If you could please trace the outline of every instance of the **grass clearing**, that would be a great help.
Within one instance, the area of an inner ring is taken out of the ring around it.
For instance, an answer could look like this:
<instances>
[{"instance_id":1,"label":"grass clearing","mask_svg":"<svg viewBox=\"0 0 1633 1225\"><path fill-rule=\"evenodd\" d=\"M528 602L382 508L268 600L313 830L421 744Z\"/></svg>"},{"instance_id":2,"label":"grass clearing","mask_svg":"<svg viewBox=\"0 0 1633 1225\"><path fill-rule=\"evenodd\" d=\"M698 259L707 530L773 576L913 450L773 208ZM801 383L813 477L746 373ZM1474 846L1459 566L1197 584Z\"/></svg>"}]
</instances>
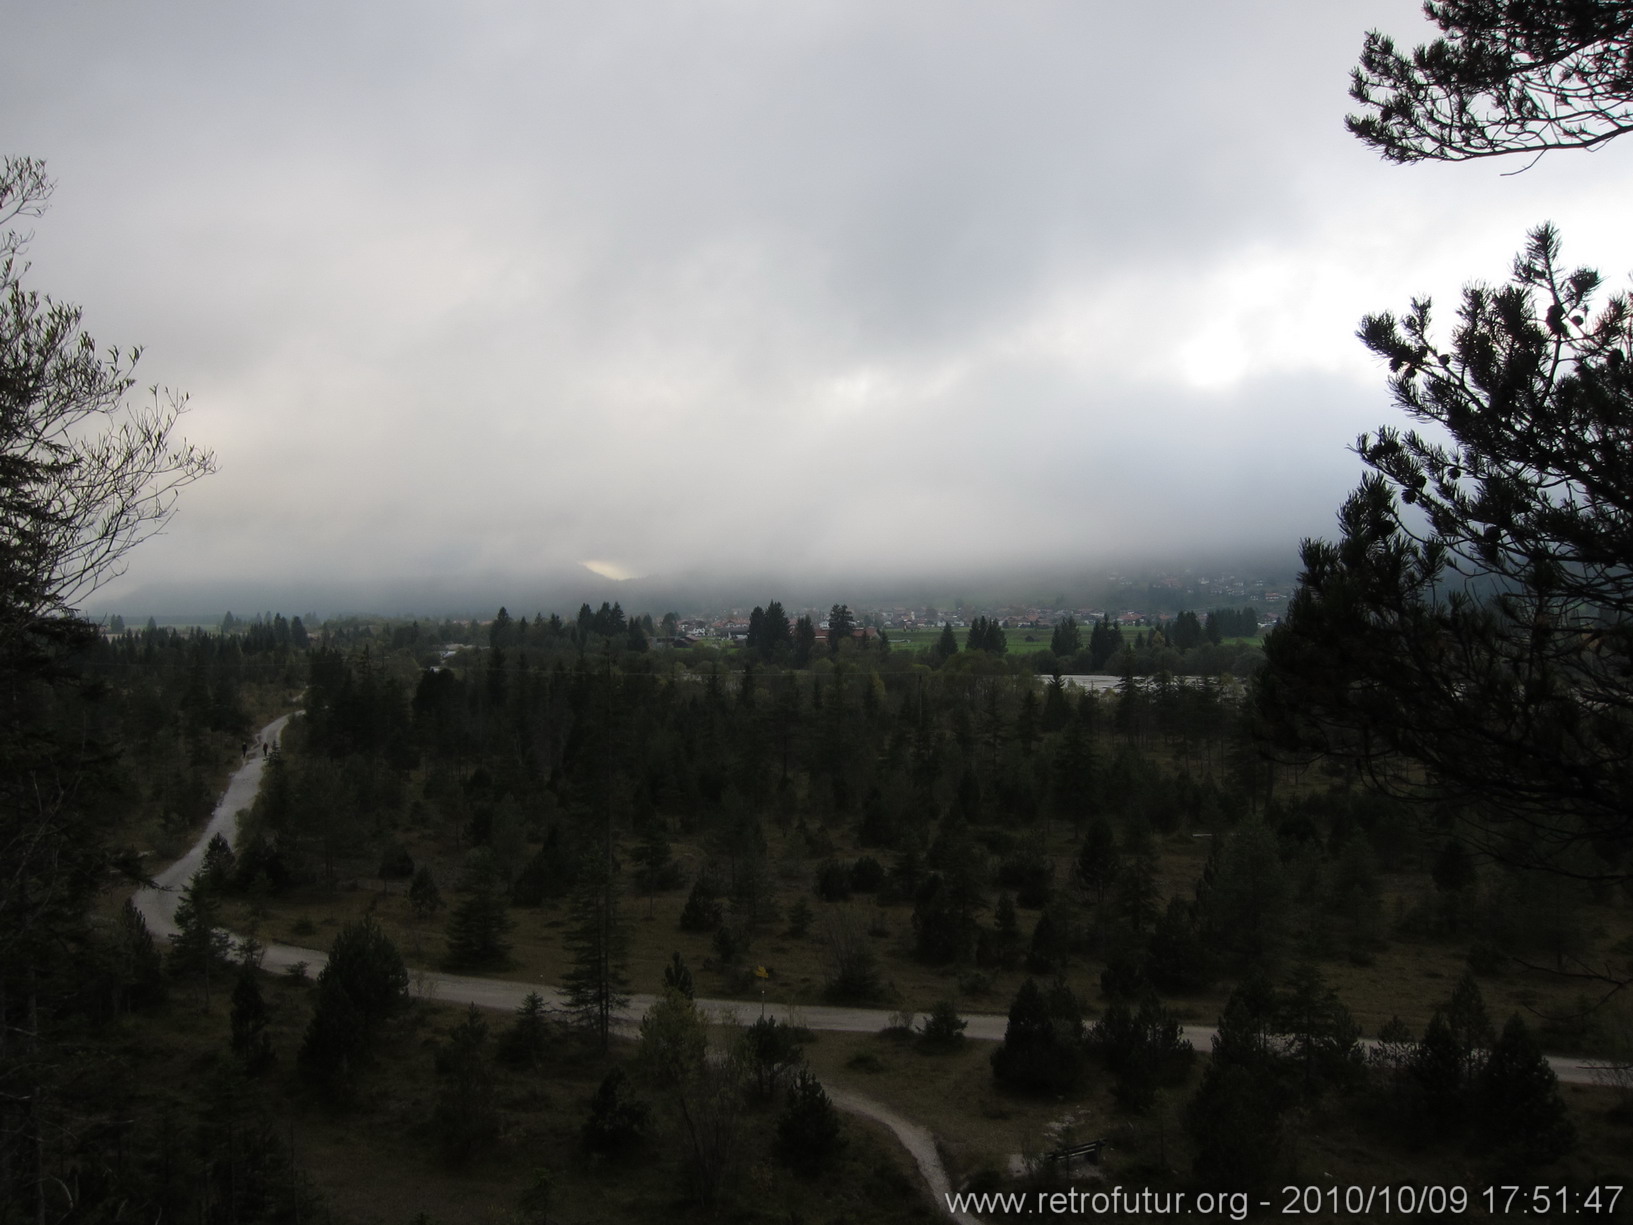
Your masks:
<instances>
[{"instance_id":1,"label":"grass clearing","mask_svg":"<svg viewBox=\"0 0 1633 1225\"><path fill-rule=\"evenodd\" d=\"M167 1003L119 1021L107 1035L105 1052L85 1073L117 1091L121 1112L184 1146L223 1092L273 1114L277 1134L292 1142L297 1165L321 1194L334 1220L366 1225L404 1225L423 1213L435 1225L507 1225L519 1219L519 1203L542 1170L552 1179L552 1221L787 1221L794 1215L814 1225L863 1220L889 1225L937 1220L911 1161L885 1128L845 1115L847 1146L837 1168L816 1179L798 1178L773 1158L777 1105L746 1106L737 1167L718 1212L691 1203L677 1135L664 1123L658 1140L624 1160L591 1157L579 1143L590 1099L606 1072L631 1054L634 1044L619 1040L605 1057L579 1034L558 1030L542 1065L531 1069L495 1068L499 1139L462 1168L451 1168L441 1159L432 1118L441 1086L433 1065L436 1047L465 1015L463 1008L421 1001L387 1027L360 1080L355 1100L340 1110L326 1103L294 1066L311 1011L312 987L282 977L261 976L277 1063L270 1072L250 1083L234 1078L225 992L216 990L207 1012L196 984L176 985ZM508 1024L502 1014L484 1014L495 1036ZM170 1160L159 1150L144 1157L153 1162Z\"/></svg>"},{"instance_id":2,"label":"grass clearing","mask_svg":"<svg viewBox=\"0 0 1633 1225\"><path fill-rule=\"evenodd\" d=\"M736 965L720 964L710 935L679 930L686 889L623 898L622 910L630 940L626 975L632 992L656 993L673 952L693 971L698 995L794 1005L825 1003L830 927L842 923L867 931L887 989L874 1005L926 1013L937 1000L952 999L963 1011L1003 1014L1026 975L1023 970L926 965L914 957L911 904L880 905L871 894L840 903L822 902L811 890L817 860L802 856L799 834L767 831L780 918L756 935ZM350 875L334 888L311 885L258 909L244 898L230 899L224 908L226 925L261 938L325 951L343 924L368 916L379 922L414 968L440 969L446 953L445 924L458 895L445 885L444 909L426 920L412 914L404 885ZM1393 935L1360 963L1342 958L1321 959L1319 967L1369 1036L1396 1015L1421 1032L1434 1008L1446 999L1465 969L1469 942ZM1558 1052L1592 1049L1594 1029L1548 1023L1582 1011L1579 979L1511 965L1504 973L1481 979L1489 1011L1498 1027L1515 1010ZM570 920L569 903L558 900L536 908L511 908L511 965L491 975L520 983L558 985L571 963L564 943ZM1162 840L1157 882L1161 897L1190 897L1211 849L1211 840L1180 833ZM1589 905L1583 923L1595 936L1583 959L1590 964L1630 936L1629 915L1615 905ZM1205 992L1166 1001L1187 1024L1213 1024L1232 988L1228 978ZM1404 913L1433 891L1423 877L1385 876L1384 913ZM1079 955L1066 970L1067 982L1096 1010L1100 1002L1099 975L1105 964L1097 956ZM443 881L456 879L459 861L425 832L406 841L416 860L432 863ZM1045 842L1057 865L1057 886L1077 850L1077 835L1056 823ZM788 935L786 914L798 898L816 915L805 936ZM674 853L688 880L705 859L700 846L677 841ZM837 857L844 862L868 851L849 843L848 830L831 829ZM1022 937L1028 936L1039 912L1020 910ZM628 839L617 853L631 864L636 843ZM1089 910L1077 908L1074 921L1092 924ZM757 965L770 971L765 981L753 976Z\"/></svg>"}]
</instances>

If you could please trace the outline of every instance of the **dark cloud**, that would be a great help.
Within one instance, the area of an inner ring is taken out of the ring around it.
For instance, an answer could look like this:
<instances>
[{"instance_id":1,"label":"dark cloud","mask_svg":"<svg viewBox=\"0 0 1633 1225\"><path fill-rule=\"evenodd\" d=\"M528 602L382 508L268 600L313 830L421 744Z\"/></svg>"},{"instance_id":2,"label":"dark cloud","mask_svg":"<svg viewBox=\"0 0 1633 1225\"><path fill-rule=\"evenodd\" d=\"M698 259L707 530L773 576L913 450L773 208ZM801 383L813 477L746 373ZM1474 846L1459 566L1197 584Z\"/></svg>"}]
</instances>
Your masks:
<instances>
[{"instance_id":1,"label":"dark cloud","mask_svg":"<svg viewBox=\"0 0 1633 1225\"><path fill-rule=\"evenodd\" d=\"M541 590L596 560L631 573L916 574L1017 564L1088 565L1116 554L1259 548L1288 555L1300 534L1325 531L1356 470L1345 444L1390 414L1380 375L1350 336L1359 315L1503 271L1526 226L1550 216L1609 272L1633 264L1633 241L1615 224L1630 176L1621 149L1503 179L1494 168L1385 168L1341 132L1348 68L1369 25L1412 39L1423 26L1411 0L1358 4L812 3L715 3L32 7L9 15L0 93L14 150L46 156L61 188L31 250L36 285L85 306L98 339L147 345L143 376L193 393L189 432L220 452L222 474L190 492L169 536L146 545L110 601L215 581L317 591L363 582L383 600L424 581Z\"/></svg>"}]
</instances>

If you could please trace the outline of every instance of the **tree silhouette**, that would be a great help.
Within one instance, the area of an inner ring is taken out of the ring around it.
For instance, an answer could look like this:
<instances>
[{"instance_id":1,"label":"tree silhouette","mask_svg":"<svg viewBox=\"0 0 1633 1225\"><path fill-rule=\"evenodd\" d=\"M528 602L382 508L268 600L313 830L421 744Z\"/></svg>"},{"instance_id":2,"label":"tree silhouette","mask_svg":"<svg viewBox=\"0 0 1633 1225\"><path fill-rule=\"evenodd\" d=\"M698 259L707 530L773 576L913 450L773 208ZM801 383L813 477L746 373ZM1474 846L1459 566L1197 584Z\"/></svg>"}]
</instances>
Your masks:
<instances>
[{"instance_id":1,"label":"tree silhouette","mask_svg":"<svg viewBox=\"0 0 1633 1225\"><path fill-rule=\"evenodd\" d=\"M1396 404L1444 434L1383 430L1359 440L1356 450L1372 471L1340 512L1340 542L1305 541L1301 582L1284 624L1268 638L1258 701L1268 729L1283 744L1354 762L1375 784L1398 795L1431 801L1461 821L1460 836L1475 849L1510 863L1591 878L1625 879L1633 834L1626 798L1633 790L1633 570L1633 468L1633 314L1624 295L1593 311L1597 274L1561 267L1557 234L1541 226L1516 262L1510 286L1465 289L1461 324L1446 346L1434 338L1428 302L1416 302L1407 317L1373 316L1363 323L1362 339L1391 364Z\"/></svg>"},{"instance_id":2,"label":"tree silhouette","mask_svg":"<svg viewBox=\"0 0 1633 1225\"><path fill-rule=\"evenodd\" d=\"M562 980L569 1006L580 1022L594 1033L603 1052L609 1045L613 1015L628 1004L626 965L627 933L617 909L617 881L605 861L598 857L587 866L575 896L566 944L573 963Z\"/></svg>"},{"instance_id":3,"label":"tree silhouette","mask_svg":"<svg viewBox=\"0 0 1633 1225\"><path fill-rule=\"evenodd\" d=\"M1388 36L1374 30L1367 34L1359 66L1353 71L1351 95L1369 112L1347 118L1348 129L1391 161L1459 161L1517 153L1538 155L1551 149L1594 148L1633 128L1633 81L1627 70L1633 50L1633 12L1623 0L1527 0L1498 4L1475 0L1432 0L1424 8L1444 36L1403 55Z\"/></svg>"},{"instance_id":4,"label":"tree silhouette","mask_svg":"<svg viewBox=\"0 0 1633 1225\"><path fill-rule=\"evenodd\" d=\"M95 936L89 913L96 894L116 876L137 877L135 862L110 851L110 820L127 802L113 797L115 746L107 737L108 721L97 708L104 688L79 666L98 641L97 629L76 614L78 604L122 570L130 550L165 526L181 489L213 470L212 456L181 441L175 432L186 399L153 392L147 404L130 399L139 351L102 347L81 329L82 310L25 287L27 235L12 224L43 214L54 186L39 159L7 157L0 166L0 847L5 848L0 883L0 1129L0 1201L28 1219L47 1217L48 1130L73 1131L54 1117L47 1084L74 1061L59 1048L58 1022L77 991Z\"/></svg>"}]
</instances>

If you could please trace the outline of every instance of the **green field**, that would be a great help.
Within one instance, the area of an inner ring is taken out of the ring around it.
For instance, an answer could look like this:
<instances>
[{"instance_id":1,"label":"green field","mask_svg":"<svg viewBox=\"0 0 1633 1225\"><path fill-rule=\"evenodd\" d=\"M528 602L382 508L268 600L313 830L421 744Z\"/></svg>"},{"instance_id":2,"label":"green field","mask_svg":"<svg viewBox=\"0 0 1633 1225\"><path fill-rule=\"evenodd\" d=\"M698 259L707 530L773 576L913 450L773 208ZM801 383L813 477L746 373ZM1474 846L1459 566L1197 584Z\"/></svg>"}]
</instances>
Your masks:
<instances>
[{"instance_id":1,"label":"green field","mask_svg":"<svg viewBox=\"0 0 1633 1225\"><path fill-rule=\"evenodd\" d=\"M1014 654L1025 654L1047 649L1053 632L1051 628L1005 630L1007 652ZM943 634L940 627L910 630L888 630L887 634L893 649L923 650L935 646ZM954 631L961 651L969 633L968 628Z\"/></svg>"}]
</instances>

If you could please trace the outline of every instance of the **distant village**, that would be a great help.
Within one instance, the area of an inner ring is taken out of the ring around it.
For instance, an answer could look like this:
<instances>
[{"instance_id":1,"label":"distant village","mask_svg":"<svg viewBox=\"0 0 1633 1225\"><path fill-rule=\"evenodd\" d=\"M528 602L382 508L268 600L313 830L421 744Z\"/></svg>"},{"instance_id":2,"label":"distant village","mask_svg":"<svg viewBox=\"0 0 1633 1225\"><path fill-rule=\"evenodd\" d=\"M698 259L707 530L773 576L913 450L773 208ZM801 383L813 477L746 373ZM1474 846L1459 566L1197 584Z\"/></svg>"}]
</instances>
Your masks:
<instances>
[{"instance_id":1,"label":"distant village","mask_svg":"<svg viewBox=\"0 0 1633 1225\"><path fill-rule=\"evenodd\" d=\"M1187 609L1200 613L1223 607L1252 607L1256 611L1261 632L1278 623L1287 602L1285 580L1236 576L1165 575L1154 579L1133 579L1114 574L1107 577L1119 598L1094 606L1061 607L1025 603L983 608L960 600L952 607L898 605L853 609L856 636L875 637L881 630L888 633L939 630L944 624L961 631L982 616L1006 631L1039 631L1046 634L1068 616L1086 628L1105 619L1125 630L1155 626ZM751 609L735 607L704 615L677 618L674 645L701 640L740 642L749 635ZM829 627L827 610L807 609L822 641Z\"/></svg>"},{"instance_id":2,"label":"distant village","mask_svg":"<svg viewBox=\"0 0 1633 1225\"><path fill-rule=\"evenodd\" d=\"M957 598L950 606L897 604L852 607L853 637L875 639L881 634L912 636L914 632L938 631L945 625L964 632L980 617L1029 642L1036 631L1045 637L1068 616L1086 630L1105 619L1126 631L1158 626L1187 610L1200 614L1219 609L1253 609L1261 633L1279 622L1293 584L1288 577L1247 577L1231 574L1207 576L1188 573L1136 577L1108 574L1098 602L1070 605L1064 602L985 605ZM697 642L740 643L750 634L752 607L735 606L690 614L647 612L650 640L657 646L687 646ZM285 618L270 611L241 618L229 612L217 624L212 617L147 617L148 627L216 629L241 633L259 626L273 628ZM304 646L307 628L406 621L407 616L382 617L347 615L331 619L311 611L284 624ZM456 625L469 632L491 624L492 613L427 619L428 624L442 623L449 655L464 647L454 640ZM827 641L829 608L787 606L788 617L810 616L819 644ZM125 617L115 614L102 619L103 634L116 636L127 629ZM561 608L561 615L570 618L570 608Z\"/></svg>"}]
</instances>

